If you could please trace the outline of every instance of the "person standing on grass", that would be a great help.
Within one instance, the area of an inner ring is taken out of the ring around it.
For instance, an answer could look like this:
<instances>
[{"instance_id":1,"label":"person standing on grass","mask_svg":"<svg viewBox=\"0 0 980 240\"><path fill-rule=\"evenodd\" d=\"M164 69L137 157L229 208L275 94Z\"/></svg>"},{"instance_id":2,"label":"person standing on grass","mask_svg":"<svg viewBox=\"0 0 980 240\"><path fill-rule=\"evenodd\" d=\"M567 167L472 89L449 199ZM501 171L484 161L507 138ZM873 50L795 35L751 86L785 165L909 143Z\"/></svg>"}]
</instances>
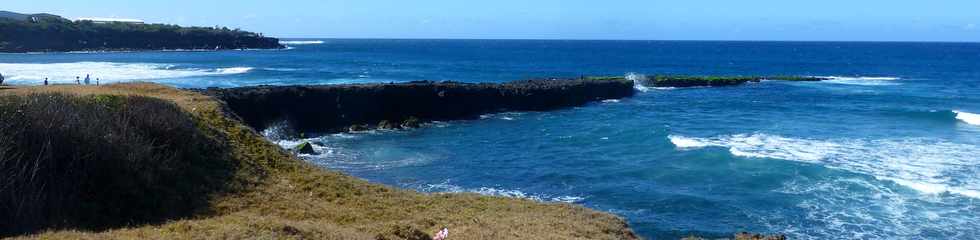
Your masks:
<instances>
[{"instance_id":1,"label":"person standing on grass","mask_svg":"<svg viewBox=\"0 0 980 240\"><path fill-rule=\"evenodd\" d=\"M80 79L80 77L78 76L76 76L76 84L79 85L81 84Z\"/></svg>"},{"instance_id":2,"label":"person standing on grass","mask_svg":"<svg viewBox=\"0 0 980 240\"><path fill-rule=\"evenodd\" d=\"M90 83L90 74L87 74L84 80L84 84L87 85L91 84Z\"/></svg>"},{"instance_id":3,"label":"person standing on grass","mask_svg":"<svg viewBox=\"0 0 980 240\"><path fill-rule=\"evenodd\" d=\"M100 78L97 78L96 81L96 85L99 86L100 86Z\"/></svg>"},{"instance_id":4,"label":"person standing on grass","mask_svg":"<svg viewBox=\"0 0 980 240\"><path fill-rule=\"evenodd\" d=\"M45 78L44 81L44 86L45 86L49 85L48 78Z\"/></svg>"}]
</instances>

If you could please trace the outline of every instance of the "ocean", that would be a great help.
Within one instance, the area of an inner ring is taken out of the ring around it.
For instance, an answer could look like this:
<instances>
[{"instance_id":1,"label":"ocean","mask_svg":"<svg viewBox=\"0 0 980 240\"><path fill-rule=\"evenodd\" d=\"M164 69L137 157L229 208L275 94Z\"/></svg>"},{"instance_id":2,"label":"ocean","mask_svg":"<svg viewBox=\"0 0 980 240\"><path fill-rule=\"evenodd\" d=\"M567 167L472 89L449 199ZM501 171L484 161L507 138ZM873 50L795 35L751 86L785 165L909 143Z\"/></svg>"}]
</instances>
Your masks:
<instances>
[{"instance_id":1,"label":"ocean","mask_svg":"<svg viewBox=\"0 0 980 240\"><path fill-rule=\"evenodd\" d=\"M418 80L496 82L545 77L622 76L629 73L695 75L786 75L835 76L832 81L814 82L765 81L732 87L675 89L638 87L635 97L549 112L511 112L486 115L477 120L437 122L416 130L307 135L323 155L302 157L313 163L375 182L426 192L465 192L577 204L623 216L640 235L652 239L670 239L692 235L727 236L739 231L786 234L793 239L980 239L980 43L962 43L623 41L441 40L371 40L307 39L287 41L288 50L0 54L0 71L10 84L69 83L88 74L102 83L148 81L189 88L271 85L401 82ZM290 148L300 140L278 140L279 144Z\"/></svg>"}]
</instances>

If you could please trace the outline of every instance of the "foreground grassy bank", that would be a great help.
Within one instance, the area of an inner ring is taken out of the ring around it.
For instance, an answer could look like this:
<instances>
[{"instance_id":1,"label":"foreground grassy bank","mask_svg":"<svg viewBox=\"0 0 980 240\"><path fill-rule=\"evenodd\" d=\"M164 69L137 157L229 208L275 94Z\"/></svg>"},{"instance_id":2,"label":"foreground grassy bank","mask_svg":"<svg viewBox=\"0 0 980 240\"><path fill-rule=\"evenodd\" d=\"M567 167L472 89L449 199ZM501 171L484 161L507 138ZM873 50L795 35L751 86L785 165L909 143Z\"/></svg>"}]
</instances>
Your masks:
<instances>
[{"instance_id":1,"label":"foreground grassy bank","mask_svg":"<svg viewBox=\"0 0 980 240\"><path fill-rule=\"evenodd\" d=\"M35 207L38 213L18 212L39 220L25 226L3 225L6 236L47 239L326 239L429 239L431 234L443 227L449 227L451 239L637 239L621 218L570 204L547 204L524 200L464 194L424 194L375 184L307 164L267 141L228 112L222 103L208 96L152 84L120 84L99 87L65 86L29 87L0 90L3 110L21 114L27 120L2 128L0 135L13 137L0 142L1 146L25 146L66 138L62 144L41 144L32 149L18 148L0 153L12 167L1 165L4 171L16 172L31 167L29 163L48 152L62 152L41 162L55 167L42 171L50 177L45 183L63 183L71 194L54 189L32 188L0 188L3 206ZM111 159L113 152L145 149L147 156L169 156L158 159L133 156ZM53 218L73 221L50 221L43 212L52 208L75 209L71 214ZM13 134L28 127L46 129L48 133L28 136ZM63 169L78 161L91 164L72 175ZM21 183L40 183L24 174L10 174ZM29 192L51 201L36 201L16 193ZM63 120L56 120L47 113L71 113ZM128 146L107 146L132 139L141 140ZM94 216L110 208L116 214L106 218ZM114 139L110 135L129 134L129 138ZM146 112L144 120L133 120ZM179 147L189 143L196 147ZM199 153L206 153L198 157L188 157ZM147 127L138 124L152 122Z\"/></svg>"}]
</instances>

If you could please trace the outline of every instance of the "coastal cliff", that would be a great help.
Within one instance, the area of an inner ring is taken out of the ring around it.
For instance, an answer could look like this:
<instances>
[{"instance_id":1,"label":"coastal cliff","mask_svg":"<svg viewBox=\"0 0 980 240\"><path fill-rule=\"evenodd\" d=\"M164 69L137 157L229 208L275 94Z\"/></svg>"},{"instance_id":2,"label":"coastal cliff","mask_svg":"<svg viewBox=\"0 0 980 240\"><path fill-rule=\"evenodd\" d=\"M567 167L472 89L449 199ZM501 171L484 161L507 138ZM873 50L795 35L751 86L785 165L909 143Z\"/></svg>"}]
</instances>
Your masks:
<instances>
[{"instance_id":1,"label":"coastal cliff","mask_svg":"<svg viewBox=\"0 0 980 240\"><path fill-rule=\"evenodd\" d=\"M633 82L625 79L598 80L594 79L559 79L555 80L530 80L496 84L485 83L477 84L453 82L418 82L391 84L364 84L309 86L266 86L223 89L208 89L204 92L226 102L229 108L255 129L261 130L281 122L287 122L295 131L325 133L348 131L352 129L410 127L421 122L478 118L482 114L505 111L541 111L582 105L594 101L628 97L634 94Z\"/></svg>"},{"instance_id":2,"label":"coastal cliff","mask_svg":"<svg viewBox=\"0 0 980 240\"><path fill-rule=\"evenodd\" d=\"M29 52L107 51L152 50L214 50L237 49L276 49L283 48L278 39L262 36L261 34L233 29L213 27L185 27L163 24L141 24L112 22L106 23L98 23L90 21L72 21L55 15L45 14L26 15L7 12L0 16L0 52L16 53Z\"/></svg>"},{"instance_id":3,"label":"coastal cliff","mask_svg":"<svg viewBox=\"0 0 980 240\"><path fill-rule=\"evenodd\" d=\"M244 124L219 100L199 93L153 84L118 84L103 86L57 86L0 88L0 112L15 121L0 121L0 169L10 181L23 184L0 188L0 213L4 219L25 219L30 221L0 222L0 237L20 236L26 239L431 239L433 233L444 227L450 228L450 239L638 239L622 218L574 205L468 194L425 194L372 183L306 163L272 143ZM567 103L546 103L529 109L557 106ZM77 146L34 144L53 141ZM83 163L84 167L69 171L65 167ZM58 212L51 209L72 209L68 212ZM556 90L529 91L537 94Z\"/></svg>"}]
</instances>

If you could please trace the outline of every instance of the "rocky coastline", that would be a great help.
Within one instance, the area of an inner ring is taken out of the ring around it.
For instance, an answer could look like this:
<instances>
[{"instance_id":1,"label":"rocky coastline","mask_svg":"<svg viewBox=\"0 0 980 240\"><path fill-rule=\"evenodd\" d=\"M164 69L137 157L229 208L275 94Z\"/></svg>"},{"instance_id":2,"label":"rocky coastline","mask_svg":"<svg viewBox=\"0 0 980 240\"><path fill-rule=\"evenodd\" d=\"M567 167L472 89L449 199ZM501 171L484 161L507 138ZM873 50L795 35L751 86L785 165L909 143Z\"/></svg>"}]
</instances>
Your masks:
<instances>
[{"instance_id":1,"label":"rocky coastline","mask_svg":"<svg viewBox=\"0 0 980 240\"><path fill-rule=\"evenodd\" d=\"M423 123L433 121L475 119L483 114L508 111L543 111L583 105L589 102L629 97L634 94L634 82L626 79L548 79L519 81L504 83L472 83L423 81L404 83L376 84L356 84L309 86L262 86L222 89L214 88L202 90L206 94L221 100L248 125L260 131L276 124L285 123L296 132L311 133L330 133L374 129L411 128Z\"/></svg>"}]
</instances>

